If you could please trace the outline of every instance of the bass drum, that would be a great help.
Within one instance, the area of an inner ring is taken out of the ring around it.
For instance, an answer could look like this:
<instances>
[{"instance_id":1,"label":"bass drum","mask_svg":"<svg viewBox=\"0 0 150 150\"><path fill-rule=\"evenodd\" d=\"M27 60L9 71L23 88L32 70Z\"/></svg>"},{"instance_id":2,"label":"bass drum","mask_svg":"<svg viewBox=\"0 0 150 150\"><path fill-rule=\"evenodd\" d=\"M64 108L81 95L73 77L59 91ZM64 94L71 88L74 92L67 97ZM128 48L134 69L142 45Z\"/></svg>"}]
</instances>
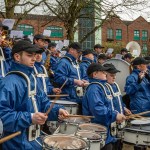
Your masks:
<instances>
[{"instance_id":1,"label":"bass drum","mask_svg":"<svg viewBox=\"0 0 150 150\"><path fill-rule=\"evenodd\" d=\"M119 59L112 58L112 59L107 60L102 64L111 63L119 70L120 70L120 72L116 74L116 82L119 86L122 94L123 95L125 94L124 89L126 81L127 76L131 75L130 74L130 64L127 62L123 60Z\"/></svg>"}]
</instances>

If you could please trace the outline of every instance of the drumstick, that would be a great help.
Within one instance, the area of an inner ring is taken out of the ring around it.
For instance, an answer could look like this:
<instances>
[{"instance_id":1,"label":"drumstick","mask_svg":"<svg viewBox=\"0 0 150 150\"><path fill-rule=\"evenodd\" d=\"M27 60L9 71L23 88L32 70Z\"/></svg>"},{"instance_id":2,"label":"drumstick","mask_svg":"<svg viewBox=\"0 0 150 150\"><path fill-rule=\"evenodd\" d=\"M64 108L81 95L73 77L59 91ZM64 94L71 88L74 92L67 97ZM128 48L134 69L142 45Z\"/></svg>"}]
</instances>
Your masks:
<instances>
[{"instance_id":1,"label":"drumstick","mask_svg":"<svg viewBox=\"0 0 150 150\"><path fill-rule=\"evenodd\" d=\"M126 116L127 119L136 119L134 118L139 119L145 118L145 117L135 114L133 114L129 116Z\"/></svg>"},{"instance_id":2,"label":"drumstick","mask_svg":"<svg viewBox=\"0 0 150 150\"><path fill-rule=\"evenodd\" d=\"M78 115L74 115L71 114L66 116L67 117L77 117L90 118L96 118L94 116L90 116Z\"/></svg>"},{"instance_id":3,"label":"drumstick","mask_svg":"<svg viewBox=\"0 0 150 150\"><path fill-rule=\"evenodd\" d=\"M60 88L61 91L63 87L64 87L68 80L68 77Z\"/></svg>"},{"instance_id":4,"label":"drumstick","mask_svg":"<svg viewBox=\"0 0 150 150\"><path fill-rule=\"evenodd\" d=\"M49 97L68 97L70 95L66 94L62 94L58 95L46 95Z\"/></svg>"},{"instance_id":5,"label":"drumstick","mask_svg":"<svg viewBox=\"0 0 150 150\"><path fill-rule=\"evenodd\" d=\"M59 99L60 95L56 96L58 97L55 97L54 101L52 103L46 113L46 115L48 115L52 109L56 101ZM69 79L66 79L62 86L61 85L60 90L63 88L68 80Z\"/></svg>"},{"instance_id":6,"label":"drumstick","mask_svg":"<svg viewBox=\"0 0 150 150\"><path fill-rule=\"evenodd\" d=\"M54 100L51 104L49 108L46 112L45 114L48 115L52 109L57 100L58 99L54 99Z\"/></svg>"},{"instance_id":7,"label":"drumstick","mask_svg":"<svg viewBox=\"0 0 150 150\"><path fill-rule=\"evenodd\" d=\"M144 111L146 112L142 112L134 115L140 115L149 114L150 112L150 111Z\"/></svg>"},{"instance_id":8,"label":"drumstick","mask_svg":"<svg viewBox=\"0 0 150 150\"><path fill-rule=\"evenodd\" d=\"M19 132L16 132L12 134L1 139L0 140L0 144L5 142L21 134L21 131L17 131Z\"/></svg>"},{"instance_id":9,"label":"drumstick","mask_svg":"<svg viewBox=\"0 0 150 150\"><path fill-rule=\"evenodd\" d=\"M128 116L125 117L130 118L135 117L144 118L144 117L140 115L142 115L150 113L150 111L146 111L144 112L139 113L135 114L132 114Z\"/></svg>"}]
</instances>

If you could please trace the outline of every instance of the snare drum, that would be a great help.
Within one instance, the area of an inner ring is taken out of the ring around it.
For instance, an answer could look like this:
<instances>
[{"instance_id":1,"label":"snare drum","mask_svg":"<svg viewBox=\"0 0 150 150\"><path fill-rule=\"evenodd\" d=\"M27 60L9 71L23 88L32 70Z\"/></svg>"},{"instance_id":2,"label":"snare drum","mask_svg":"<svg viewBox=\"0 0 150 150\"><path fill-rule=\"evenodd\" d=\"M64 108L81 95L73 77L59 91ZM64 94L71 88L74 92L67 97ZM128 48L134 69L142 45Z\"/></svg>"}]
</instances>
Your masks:
<instances>
[{"instance_id":1,"label":"snare drum","mask_svg":"<svg viewBox=\"0 0 150 150\"><path fill-rule=\"evenodd\" d=\"M73 134L77 132L79 124L85 123L89 123L90 121L90 119L89 118L77 117L70 117L66 119L64 119L62 123L60 123L59 129L59 133L66 134Z\"/></svg>"},{"instance_id":2,"label":"snare drum","mask_svg":"<svg viewBox=\"0 0 150 150\"><path fill-rule=\"evenodd\" d=\"M148 131L141 130L137 129L129 128L125 128L123 133L124 137L124 142L130 143L138 145L148 145L149 147L150 143L150 132Z\"/></svg>"},{"instance_id":3,"label":"snare drum","mask_svg":"<svg viewBox=\"0 0 150 150\"><path fill-rule=\"evenodd\" d=\"M69 113L70 114L77 114L78 112L78 104L74 102L62 100L58 100L54 103L61 105L63 105L65 108ZM51 100L51 102L54 102L54 100Z\"/></svg>"},{"instance_id":4,"label":"snare drum","mask_svg":"<svg viewBox=\"0 0 150 150\"><path fill-rule=\"evenodd\" d=\"M107 128L104 126L98 124L90 123L83 123L85 124L80 124L78 129L81 130L85 130L92 131L100 135L102 139L102 146L106 145L105 144L105 142L107 135Z\"/></svg>"},{"instance_id":5,"label":"snare drum","mask_svg":"<svg viewBox=\"0 0 150 150\"><path fill-rule=\"evenodd\" d=\"M145 118L138 120L134 120L130 122L132 128L133 127L135 129L139 129L143 130L150 131L150 118Z\"/></svg>"},{"instance_id":6,"label":"snare drum","mask_svg":"<svg viewBox=\"0 0 150 150\"><path fill-rule=\"evenodd\" d=\"M102 149L101 144L101 142L102 140L100 135L94 132L88 131L81 131L83 130L79 131L75 134L78 136L84 139L89 142L90 148L90 150L100 150L101 147Z\"/></svg>"},{"instance_id":7,"label":"snare drum","mask_svg":"<svg viewBox=\"0 0 150 150\"><path fill-rule=\"evenodd\" d=\"M46 136L43 141L43 150L59 150L57 149L62 150L89 150L89 145L86 140L82 139L78 137L66 135L49 135L51 136Z\"/></svg>"}]
</instances>

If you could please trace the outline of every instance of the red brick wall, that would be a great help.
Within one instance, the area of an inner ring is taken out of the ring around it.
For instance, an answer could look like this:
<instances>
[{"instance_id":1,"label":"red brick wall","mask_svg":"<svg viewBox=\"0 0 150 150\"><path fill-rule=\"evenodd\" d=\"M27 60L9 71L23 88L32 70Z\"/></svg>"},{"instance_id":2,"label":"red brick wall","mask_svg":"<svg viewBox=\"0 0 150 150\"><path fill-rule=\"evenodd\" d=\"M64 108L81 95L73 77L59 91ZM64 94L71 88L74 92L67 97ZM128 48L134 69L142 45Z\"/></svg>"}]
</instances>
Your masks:
<instances>
[{"instance_id":1,"label":"red brick wall","mask_svg":"<svg viewBox=\"0 0 150 150\"><path fill-rule=\"evenodd\" d=\"M124 42L126 44L131 41L134 41L134 30L139 30L140 32L140 40L135 42L138 42L140 45L142 50L142 47L143 43L146 43L149 51L150 51L150 23L146 21L143 17L139 16L141 17L139 17L135 20L129 23L128 24L123 21L118 17L114 17L108 21L105 21L105 22L102 27L102 43L105 42L107 42L107 30L108 28L112 28L114 31L114 40L111 42L116 42L115 35L115 30L118 29L122 29L122 38L121 42ZM148 32L148 39L147 41L143 41L141 40L142 38L142 30L147 30Z\"/></svg>"},{"instance_id":2,"label":"red brick wall","mask_svg":"<svg viewBox=\"0 0 150 150\"><path fill-rule=\"evenodd\" d=\"M63 32L64 37L60 38L51 38L51 40L61 40L66 39L66 32L64 27L64 23L59 21L57 21L59 20L54 18L50 19L52 18L48 16L34 15L28 15L26 18L19 22L19 24L27 24L33 26L34 30L34 34L43 33L44 29L46 29L47 26L58 26L63 28L63 30L64 34ZM3 20L2 17L0 20ZM52 21L49 20L51 19ZM16 17L17 19L17 16Z\"/></svg>"}]
</instances>

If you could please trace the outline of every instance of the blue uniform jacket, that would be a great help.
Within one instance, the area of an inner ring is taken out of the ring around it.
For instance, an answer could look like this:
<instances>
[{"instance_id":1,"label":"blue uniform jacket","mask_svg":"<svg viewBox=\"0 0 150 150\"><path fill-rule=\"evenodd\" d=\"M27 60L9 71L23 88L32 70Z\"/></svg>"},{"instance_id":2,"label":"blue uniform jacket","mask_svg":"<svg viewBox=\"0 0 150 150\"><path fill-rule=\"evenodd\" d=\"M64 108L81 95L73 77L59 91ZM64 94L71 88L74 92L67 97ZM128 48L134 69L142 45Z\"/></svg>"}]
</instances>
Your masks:
<instances>
[{"instance_id":1,"label":"blue uniform jacket","mask_svg":"<svg viewBox=\"0 0 150 150\"><path fill-rule=\"evenodd\" d=\"M125 88L125 92L129 95L130 99L130 107L132 112L135 113L141 113L139 112L149 111L150 109L150 81L144 77L141 83L138 83L138 76L140 72L140 70L136 69L134 69L131 74L131 75L127 77L126 82Z\"/></svg>"},{"instance_id":2,"label":"blue uniform jacket","mask_svg":"<svg viewBox=\"0 0 150 150\"><path fill-rule=\"evenodd\" d=\"M60 59L57 57L51 55L50 58L50 67L53 72L55 72L56 68L57 68L57 64Z\"/></svg>"},{"instance_id":3,"label":"blue uniform jacket","mask_svg":"<svg viewBox=\"0 0 150 150\"><path fill-rule=\"evenodd\" d=\"M52 88L53 89L54 88L50 82L50 81L49 77L46 77L45 79L47 91L47 95L52 94L53 94ZM44 73L43 70L42 66L40 66L44 64L41 62L35 62L35 66L37 70L38 73L42 73L43 74ZM41 77L37 77L37 83L42 90L44 89L44 87L43 82Z\"/></svg>"},{"instance_id":4,"label":"blue uniform jacket","mask_svg":"<svg viewBox=\"0 0 150 150\"><path fill-rule=\"evenodd\" d=\"M81 79L88 80L87 71L88 66L93 62L91 59L84 57L82 57L82 63L81 61L80 65Z\"/></svg>"},{"instance_id":5,"label":"blue uniform jacket","mask_svg":"<svg viewBox=\"0 0 150 150\"><path fill-rule=\"evenodd\" d=\"M11 53L11 49L8 47L4 47L3 50L4 55L5 59L11 59L12 55Z\"/></svg>"},{"instance_id":6,"label":"blue uniform jacket","mask_svg":"<svg viewBox=\"0 0 150 150\"><path fill-rule=\"evenodd\" d=\"M77 96L76 91L76 89L74 83L74 79L79 79L78 76L76 68L74 68L70 61L66 58L62 58L58 63L57 68L55 72L54 79L56 83L60 86L67 80L65 79L68 79L67 83L65 85L62 90L62 93L67 94L69 94L69 97L66 98L67 100L79 103L81 103L81 99ZM75 60L76 60L71 54L67 53L65 56L69 57L75 64Z\"/></svg>"},{"instance_id":7,"label":"blue uniform jacket","mask_svg":"<svg viewBox=\"0 0 150 150\"><path fill-rule=\"evenodd\" d=\"M3 123L4 131L4 136L6 136L18 131L21 131L21 135L17 136L14 138L4 143L3 144L3 150L42 150L42 147L38 145L35 141L29 142L27 138L27 130L31 124L32 122L31 117L31 113L34 113L34 111L32 103L31 98L28 97L27 83L25 79L21 75L15 74L10 74L3 78L3 80L0 80L0 117ZM45 93L37 87L37 95L35 96L37 104L38 110L40 112L46 112L50 106L50 102L47 97ZM27 75L30 79L31 83L31 89L33 90L34 86L33 82L33 78L31 75L32 71L33 73L33 68L20 64L13 62L12 63L12 71L21 71ZM52 110L49 115L49 120L57 120L58 115L59 107L56 105Z\"/></svg>"},{"instance_id":8,"label":"blue uniform jacket","mask_svg":"<svg viewBox=\"0 0 150 150\"><path fill-rule=\"evenodd\" d=\"M111 102L105 95L103 90L99 84L95 83L93 84L91 84L87 87L86 92L83 98L82 105L82 109L83 115L94 116L96 117L93 120L92 118L92 123L95 123L100 124L106 127L107 129L107 135L106 144L110 143L111 142L115 142L116 140L115 138L110 135L110 127L111 123L115 121L116 119L117 112L112 110ZM104 85L105 86L106 81L104 81L96 79L91 79L90 77L90 83L93 82L98 82ZM106 92L109 93L108 89Z\"/></svg>"}]
</instances>

